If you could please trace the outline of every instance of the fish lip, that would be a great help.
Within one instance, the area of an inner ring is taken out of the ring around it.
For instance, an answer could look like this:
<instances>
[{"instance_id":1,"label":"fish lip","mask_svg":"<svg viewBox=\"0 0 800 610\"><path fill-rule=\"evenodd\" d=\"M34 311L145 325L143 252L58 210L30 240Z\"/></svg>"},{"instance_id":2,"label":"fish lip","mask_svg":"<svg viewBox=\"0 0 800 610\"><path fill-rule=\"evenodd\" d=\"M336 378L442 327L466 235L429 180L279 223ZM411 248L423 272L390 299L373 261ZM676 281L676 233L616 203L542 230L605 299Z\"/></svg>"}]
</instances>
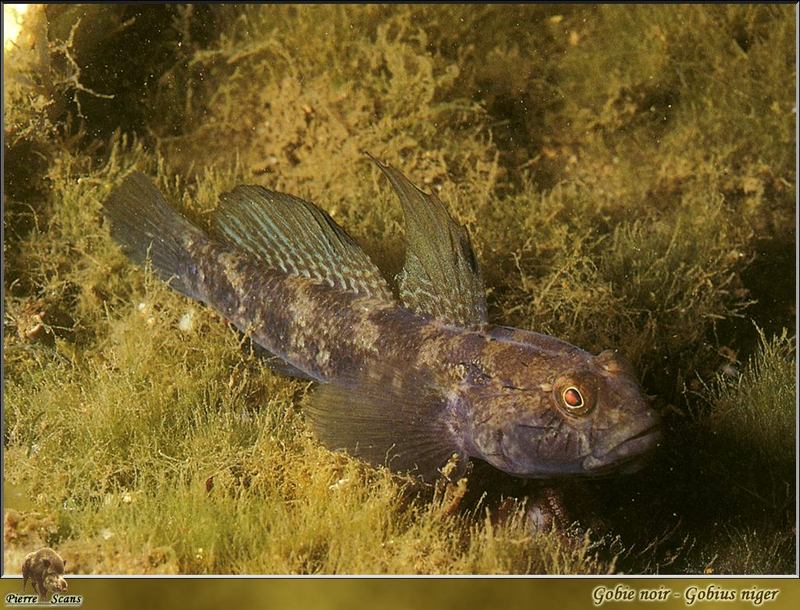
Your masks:
<instances>
[{"instance_id":1,"label":"fish lip","mask_svg":"<svg viewBox=\"0 0 800 610\"><path fill-rule=\"evenodd\" d=\"M641 459L646 456L658 447L663 437L663 433L659 422L654 424L625 439L601 455L593 453L587 456L582 463L584 471L591 472L613 469L634 460Z\"/></svg>"}]
</instances>

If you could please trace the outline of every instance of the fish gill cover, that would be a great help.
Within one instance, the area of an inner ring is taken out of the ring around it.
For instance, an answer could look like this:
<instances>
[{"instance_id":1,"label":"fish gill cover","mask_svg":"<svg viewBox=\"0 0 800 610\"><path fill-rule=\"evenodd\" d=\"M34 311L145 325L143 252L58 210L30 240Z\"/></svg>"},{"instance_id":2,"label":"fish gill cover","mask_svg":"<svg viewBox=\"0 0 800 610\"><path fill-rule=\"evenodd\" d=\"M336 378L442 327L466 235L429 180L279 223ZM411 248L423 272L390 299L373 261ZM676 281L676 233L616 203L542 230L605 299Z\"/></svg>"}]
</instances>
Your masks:
<instances>
[{"instance_id":1,"label":"fish gill cover","mask_svg":"<svg viewBox=\"0 0 800 610\"><path fill-rule=\"evenodd\" d=\"M795 571L795 137L796 25L792 6L246 6L50 6L28 11L19 38L4 52L4 460L6 565L18 565L32 546L52 546L76 573L787 573ZM551 334L595 353L615 347L632 362L665 425L663 448L645 469L632 475L549 485L513 478L478 463L466 479L429 490L319 445L303 417L310 385L279 375L217 315L165 287L153 273L128 264L101 220L101 204L132 170L143 171L198 226L210 229L219 194L239 184L257 184L315 202L355 237L388 278L401 270L402 216L389 187L364 150L400 169L424 190L435 193L467 230L482 266L490 322Z\"/></svg>"}]
</instances>

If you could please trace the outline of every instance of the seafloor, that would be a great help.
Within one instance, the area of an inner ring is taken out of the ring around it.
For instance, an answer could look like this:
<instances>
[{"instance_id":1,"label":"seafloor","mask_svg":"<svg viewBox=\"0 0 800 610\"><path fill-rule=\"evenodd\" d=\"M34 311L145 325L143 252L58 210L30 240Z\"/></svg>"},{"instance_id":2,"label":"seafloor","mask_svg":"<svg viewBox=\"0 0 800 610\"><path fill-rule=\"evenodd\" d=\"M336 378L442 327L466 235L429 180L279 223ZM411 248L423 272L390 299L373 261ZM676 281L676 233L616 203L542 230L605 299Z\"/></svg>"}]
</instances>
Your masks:
<instances>
[{"instance_id":1,"label":"seafloor","mask_svg":"<svg viewBox=\"0 0 800 610\"><path fill-rule=\"evenodd\" d=\"M119 4L33 9L18 41L4 53L4 360L3 447L5 571L16 572L26 552L47 544L62 554L72 573L769 573L795 571L795 226L796 24L792 5L682 6L142 6ZM433 491L415 490L406 481L322 448L309 432L302 416L308 385L272 374L219 316L171 291L121 255L100 219L100 202L134 167L154 176L173 202L200 224L207 224L220 192L247 181L315 200L351 232L390 277L402 258L401 216L395 197L363 151L384 159L439 196L469 229L485 273L491 321L550 333L590 350L617 348L635 364L666 423L665 444L646 469L632 476L554 483L555 493L478 465L465 481ZM549 529L532 530L528 511L547 493L560 494L565 513Z\"/></svg>"}]
</instances>

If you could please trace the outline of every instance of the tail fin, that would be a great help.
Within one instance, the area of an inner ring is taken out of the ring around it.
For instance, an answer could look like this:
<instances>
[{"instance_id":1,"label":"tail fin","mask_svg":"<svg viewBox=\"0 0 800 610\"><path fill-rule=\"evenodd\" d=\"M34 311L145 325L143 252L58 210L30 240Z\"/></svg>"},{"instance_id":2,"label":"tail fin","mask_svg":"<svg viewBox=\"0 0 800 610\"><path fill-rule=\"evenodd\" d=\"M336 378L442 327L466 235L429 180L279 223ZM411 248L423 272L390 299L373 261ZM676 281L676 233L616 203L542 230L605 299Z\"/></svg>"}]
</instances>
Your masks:
<instances>
[{"instance_id":1,"label":"tail fin","mask_svg":"<svg viewBox=\"0 0 800 610\"><path fill-rule=\"evenodd\" d=\"M103 205L103 214L110 223L112 237L121 247L127 256L137 263L142 265L149 256L154 272L163 280L168 282L172 288L188 296L193 296L186 275L188 269L189 255L185 247L187 236L205 237L204 233L169 205L152 181L143 174L136 172L124 180L110 195Z\"/></svg>"}]
</instances>

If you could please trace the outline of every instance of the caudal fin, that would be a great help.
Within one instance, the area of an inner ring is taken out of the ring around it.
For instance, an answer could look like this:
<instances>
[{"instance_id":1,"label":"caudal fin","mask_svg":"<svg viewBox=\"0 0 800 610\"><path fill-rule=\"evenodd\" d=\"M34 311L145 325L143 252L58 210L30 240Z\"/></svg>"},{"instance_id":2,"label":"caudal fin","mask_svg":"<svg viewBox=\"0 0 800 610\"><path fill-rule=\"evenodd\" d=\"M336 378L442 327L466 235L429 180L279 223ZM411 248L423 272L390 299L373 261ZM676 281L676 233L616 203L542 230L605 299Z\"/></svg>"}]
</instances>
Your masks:
<instances>
[{"instance_id":1,"label":"caudal fin","mask_svg":"<svg viewBox=\"0 0 800 610\"><path fill-rule=\"evenodd\" d=\"M186 275L189 264L189 257L185 244L193 237L204 237L204 233L168 204L153 182L142 173L136 172L128 177L110 195L103 205L103 214L110 223L111 235L128 257L138 264L143 264L149 257L155 274L176 290L188 296L194 296L188 284Z\"/></svg>"}]
</instances>

